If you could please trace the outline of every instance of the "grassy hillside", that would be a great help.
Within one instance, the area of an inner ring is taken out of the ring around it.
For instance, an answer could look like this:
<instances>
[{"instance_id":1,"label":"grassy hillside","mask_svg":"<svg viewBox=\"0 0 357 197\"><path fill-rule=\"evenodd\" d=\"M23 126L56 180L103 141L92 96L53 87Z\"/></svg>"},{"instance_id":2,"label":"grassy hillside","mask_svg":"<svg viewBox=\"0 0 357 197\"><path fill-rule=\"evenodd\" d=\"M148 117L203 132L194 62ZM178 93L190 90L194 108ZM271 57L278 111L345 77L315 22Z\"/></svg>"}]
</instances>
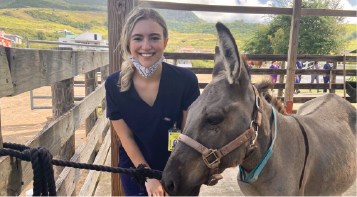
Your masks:
<instances>
[{"instance_id":1,"label":"grassy hillside","mask_svg":"<svg viewBox=\"0 0 357 197\"><path fill-rule=\"evenodd\" d=\"M44 8L61 9L65 10L82 11L105 11L106 7L105 6L101 6L95 5L96 6L82 5L68 3L72 1L58 0L14 0L8 1L10 0L1 0L0 5L0 9L19 8L25 8L29 7Z\"/></svg>"}]
</instances>

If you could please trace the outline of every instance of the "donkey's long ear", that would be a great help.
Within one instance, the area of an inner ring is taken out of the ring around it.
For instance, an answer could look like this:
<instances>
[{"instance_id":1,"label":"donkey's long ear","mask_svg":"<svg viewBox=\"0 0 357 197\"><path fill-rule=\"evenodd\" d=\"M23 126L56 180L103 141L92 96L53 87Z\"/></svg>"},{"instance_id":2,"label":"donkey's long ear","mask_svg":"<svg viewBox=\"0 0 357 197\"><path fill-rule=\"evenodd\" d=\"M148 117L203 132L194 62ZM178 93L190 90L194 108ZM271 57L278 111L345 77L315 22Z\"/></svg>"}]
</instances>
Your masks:
<instances>
[{"instance_id":1,"label":"donkey's long ear","mask_svg":"<svg viewBox=\"0 0 357 197\"><path fill-rule=\"evenodd\" d=\"M225 71L224 61L222 55L221 56L219 48L217 45L215 48L214 61L214 63L215 65L213 70L212 77L214 77Z\"/></svg>"},{"instance_id":2,"label":"donkey's long ear","mask_svg":"<svg viewBox=\"0 0 357 197\"><path fill-rule=\"evenodd\" d=\"M237 83L238 81L239 76L241 72L241 67L244 65L241 65L238 49L234 39L230 31L225 25L220 22L217 22L216 27L218 33L219 39L219 44L220 52L223 57L223 61L225 66L227 78L230 84Z\"/></svg>"}]
</instances>

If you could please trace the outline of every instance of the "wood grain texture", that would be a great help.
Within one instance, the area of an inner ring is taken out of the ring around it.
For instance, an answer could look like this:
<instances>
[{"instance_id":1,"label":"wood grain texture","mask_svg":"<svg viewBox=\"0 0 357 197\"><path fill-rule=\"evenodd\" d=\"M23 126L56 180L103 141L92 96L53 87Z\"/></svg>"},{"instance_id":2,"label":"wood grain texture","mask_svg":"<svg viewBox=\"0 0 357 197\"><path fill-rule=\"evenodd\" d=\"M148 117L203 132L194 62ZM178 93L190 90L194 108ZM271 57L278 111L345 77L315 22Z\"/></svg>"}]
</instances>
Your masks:
<instances>
[{"instance_id":1,"label":"wood grain texture","mask_svg":"<svg viewBox=\"0 0 357 197\"><path fill-rule=\"evenodd\" d=\"M201 60L214 60L214 54L194 53L170 53L164 52L165 59L182 59ZM283 55L263 54L245 54L246 58L247 56L247 61L252 61L250 60L259 61L270 61L274 60L279 61L287 61L288 57L288 55ZM325 55L297 55L297 59L305 61L343 61L343 56ZM354 56L346 56L346 62L356 62L356 57Z\"/></svg>"},{"instance_id":2,"label":"wood grain texture","mask_svg":"<svg viewBox=\"0 0 357 197\"><path fill-rule=\"evenodd\" d=\"M329 84L319 83L320 84L312 83L301 83L299 84L294 84L294 88L299 89L329 89ZM276 83L275 85L274 83L273 89L284 89L285 87L285 83ZM332 88L337 89L343 89L343 85L342 83L340 84L331 84ZM199 83L199 85L200 89L204 89L208 84L209 83ZM253 85L255 84L253 83L252 83Z\"/></svg>"},{"instance_id":3,"label":"wood grain texture","mask_svg":"<svg viewBox=\"0 0 357 197\"><path fill-rule=\"evenodd\" d=\"M164 9L191 11L217 12L228 13L235 13L258 14L263 14L284 15L293 15L293 8L262 7L242 6L232 6L212 5L184 3L159 2L146 1L142 0L139 2L148 2L153 8ZM324 16L337 16L352 17L356 17L356 10L342 10L320 9L312 9L302 8L301 11L301 15Z\"/></svg>"},{"instance_id":4,"label":"wood grain texture","mask_svg":"<svg viewBox=\"0 0 357 197\"><path fill-rule=\"evenodd\" d=\"M295 80L295 75L297 56L298 43L301 12L301 6L302 0L294 0L293 3L293 15L291 21L290 35L289 46L288 54L287 67L287 77L285 87L285 98L284 103L286 107L286 101L293 101L294 86Z\"/></svg>"},{"instance_id":5,"label":"wood grain texture","mask_svg":"<svg viewBox=\"0 0 357 197\"><path fill-rule=\"evenodd\" d=\"M3 142L1 128L1 101L0 103L0 149L3 148Z\"/></svg>"},{"instance_id":6,"label":"wood grain texture","mask_svg":"<svg viewBox=\"0 0 357 197\"><path fill-rule=\"evenodd\" d=\"M109 120L105 117L105 110L103 115L99 118L92 130L89 134L86 140L86 143L78 148L73 156L70 161L78 163L87 163L98 142L98 141L102 134ZM68 196L72 194L75 188L75 187L79 180L82 170L73 168L66 167L62 172L59 177L59 178L56 182L56 188L58 196Z\"/></svg>"},{"instance_id":7,"label":"wood grain texture","mask_svg":"<svg viewBox=\"0 0 357 197\"><path fill-rule=\"evenodd\" d=\"M8 96L14 96L33 89L48 85L52 85L56 82L76 76L90 71L105 65L109 63L108 52L94 52L72 51L39 50L12 48L7 51L11 73L12 80L14 91L14 93L5 95Z\"/></svg>"},{"instance_id":8,"label":"wood grain texture","mask_svg":"<svg viewBox=\"0 0 357 197\"><path fill-rule=\"evenodd\" d=\"M330 82L331 84L335 84L336 82L336 73L332 72L332 76L330 78ZM339 62L333 62L333 66L332 69L336 69L337 67L337 63ZM335 93L335 88L332 88L331 91L331 93ZM356 71L355 69L354 71ZM343 73L342 74L343 76Z\"/></svg>"},{"instance_id":9,"label":"wood grain texture","mask_svg":"<svg viewBox=\"0 0 357 197\"><path fill-rule=\"evenodd\" d=\"M78 195L79 196L92 196L93 192L94 192L99 176L101 172L97 171L91 170L88 174L86 179ZM110 156L108 153L110 146L111 143L110 138L110 131L108 131L103 143L97 155L93 164L98 165L103 165L108 154L109 158Z\"/></svg>"},{"instance_id":10,"label":"wood grain texture","mask_svg":"<svg viewBox=\"0 0 357 197\"><path fill-rule=\"evenodd\" d=\"M138 2L130 0L107 0L108 10L108 25L109 47L109 72L110 74L117 71L121 69L121 64L123 60L120 51L120 45L119 47L120 39L120 35L123 27L125 23L125 20L129 13ZM118 150L120 142L112 125L110 126L111 132L111 152L112 162L111 166L116 167L118 166L119 159L119 155ZM121 185L121 181L119 175L112 173L112 179L111 177L112 185L112 191L111 196L125 196L124 190Z\"/></svg>"},{"instance_id":11,"label":"wood grain texture","mask_svg":"<svg viewBox=\"0 0 357 197\"><path fill-rule=\"evenodd\" d=\"M12 80L10 72L7 55L4 46L0 45L0 98L4 96L13 94L14 92L13 86L12 84Z\"/></svg>"},{"instance_id":12,"label":"wood grain texture","mask_svg":"<svg viewBox=\"0 0 357 197\"><path fill-rule=\"evenodd\" d=\"M304 103L313 99L318 98L316 97L294 97L293 102L296 103ZM355 102L357 101L353 101L350 97L347 97L346 100L350 102ZM277 97L281 100L284 101L284 97Z\"/></svg>"},{"instance_id":13,"label":"wood grain texture","mask_svg":"<svg viewBox=\"0 0 357 197\"><path fill-rule=\"evenodd\" d=\"M35 147L45 147L54 155L58 153L60 149L74 133L74 131L79 128L81 124L89 115L105 96L105 89L104 85L100 85L95 91L80 102L75 104L73 108L62 116L61 117L45 126L43 130L38 133L34 138L25 143L26 146ZM6 157L0 157L0 196L17 196L22 192L33 179L33 175L31 163L25 161L21 161L14 158Z\"/></svg>"},{"instance_id":14,"label":"wood grain texture","mask_svg":"<svg viewBox=\"0 0 357 197\"><path fill-rule=\"evenodd\" d=\"M89 72L85 73L85 96L86 96L93 92L95 89L98 83L97 71L96 69ZM86 135L90 132L94 125L97 119L97 108L94 109L94 110L86 120L85 126L86 130Z\"/></svg>"},{"instance_id":15,"label":"wood grain texture","mask_svg":"<svg viewBox=\"0 0 357 197\"><path fill-rule=\"evenodd\" d=\"M274 74L279 75L284 75L287 73L287 69L262 69L256 68L258 69L253 68L255 69L250 69L250 74L255 75L270 75ZM329 74L329 70L319 69L299 69L295 71L295 73L301 75L324 75ZM212 74L213 68L188 68L196 74ZM346 76L357 76L357 70L346 70ZM336 69L332 70L332 73L336 75L343 75L343 69Z\"/></svg>"},{"instance_id":16,"label":"wood grain texture","mask_svg":"<svg viewBox=\"0 0 357 197\"><path fill-rule=\"evenodd\" d=\"M284 74L280 74L282 75L279 75L279 83L284 83L284 79L285 75ZM286 64L285 61L282 61L280 67L280 69L284 69L286 68ZM278 92L278 96L279 96L281 97L283 93L283 89L279 89ZM274 70L273 68L272 70Z\"/></svg>"}]
</instances>

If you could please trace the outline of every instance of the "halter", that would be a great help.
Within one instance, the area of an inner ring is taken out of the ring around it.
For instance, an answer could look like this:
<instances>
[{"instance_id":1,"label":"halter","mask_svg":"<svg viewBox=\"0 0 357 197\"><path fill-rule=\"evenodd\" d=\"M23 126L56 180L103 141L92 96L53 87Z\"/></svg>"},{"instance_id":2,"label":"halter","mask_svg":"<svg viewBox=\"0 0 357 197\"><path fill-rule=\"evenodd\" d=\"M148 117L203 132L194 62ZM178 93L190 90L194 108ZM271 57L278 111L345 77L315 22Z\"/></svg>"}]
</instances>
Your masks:
<instances>
[{"instance_id":1,"label":"halter","mask_svg":"<svg viewBox=\"0 0 357 197\"><path fill-rule=\"evenodd\" d=\"M178 140L184 143L202 154L202 158L207 167L210 168L210 172L208 180L205 183L206 185L211 186L216 184L224 177L218 173L220 161L221 158L229 153L239 147L254 136L251 142L250 146L247 147L246 154L251 150L255 143L258 135L258 128L261 124L262 116L263 103L255 86L253 84L253 88L255 95L255 105L257 110L254 111L254 116L253 120L250 124L250 128L241 135L223 147L218 150L214 149L209 149L204 146L195 140L191 138L186 135L182 134L178 137ZM254 130L253 123L256 125L256 130Z\"/></svg>"}]
</instances>

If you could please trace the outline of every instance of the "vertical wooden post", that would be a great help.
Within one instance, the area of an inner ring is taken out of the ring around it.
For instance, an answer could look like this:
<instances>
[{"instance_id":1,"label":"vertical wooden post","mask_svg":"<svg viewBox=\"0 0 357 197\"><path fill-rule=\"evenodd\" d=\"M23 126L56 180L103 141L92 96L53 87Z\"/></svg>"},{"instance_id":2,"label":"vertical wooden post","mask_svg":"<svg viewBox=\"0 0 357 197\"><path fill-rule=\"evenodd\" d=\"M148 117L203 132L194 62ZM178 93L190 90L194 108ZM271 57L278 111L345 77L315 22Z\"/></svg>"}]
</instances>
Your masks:
<instances>
[{"instance_id":1,"label":"vertical wooden post","mask_svg":"<svg viewBox=\"0 0 357 197\"><path fill-rule=\"evenodd\" d=\"M301 14L301 8L302 0L294 0L293 5L293 13L291 22L290 37L289 46L288 57L287 74L287 78L285 86L285 97L284 101L285 105L287 108L287 112L291 114L292 113L293 103L293 98L295 78L295 70L296 66L295 66L297 58L297 54L299 33L300 20Z\"/></svg>"},{"instance_id":2,"label":"vertical wooden post","mask_svg":"<svg viewBox=\"0 0 357 197\"><path fill-rule=\"evenodd\" d=\"M284 80L285 74L283 74L279 76L279 83L284 83ZM281 67L279 68L284 69L287 67L285 66L286 62L284 61L283 62L282 60ZM281 97L283 92L283 89L279 89L278 92L278 97Z\"/></svg>"},{"instance_id":3,"label":"vertical wooden post","mask_svg":"<svg viewBox=\"0 0 357 197\"><path fill-rule=\"evenodd\" d=\"M330 83L331 85L334 84L336 83L336 75L334 72L331 77L330 75ZM331 71L332 73L332 69L333 70L337 69L337 65L338 63L339 62L335 61L333 62L333 66ZM335 88L331 88L331 86L330 87L331 90L330 93L335 93Z\"/></svg>"},{"instance_id":4,"label":"vertical wooden post","mask_svg":"<svg viewBox=\"0 0 357 197\"><path fill-rule=\"evenodd\" d=\"M105 65L107 66L104 66L100 68L101 70L100 69L101 75L101 84L103 84L107 78L109 74L109 65ZM105 111L106 107L106 102L105 98L104 98L101 105L102 112Z\"/></svg>"},{"instance_id":5,"label":"vertical wooden post","mask_svg":"<svg viewBox=\"0 0 357 197\"><path fill-rule=\"evenodd\" d=\"M87 96L94 91L98 83L97 76L97 69L92 70L92 71L85 73L85 96ZM91 130L95 124L95 123L97 119L97 107L89 116L86 120L86 135L88 135Z\"/></svg>"},{"instance_id":6,"label":"vertical wooden post","mask_svg":"<svg viewBox=\"0 0 357 197\"><path fill-rule=\"evenodd\" d=\"M52 98L52 108L53 106L52 116L53 120L57 119L72 108L74 103L74 78L67 79L57 82L51 86ZM54 158L67 161L74 155L75 151L75 134L73 134L65 144L61 148L59 152ZM55 180L56 180L65 167L57 166L55 168ZM70 48L50 48L53 50L73 50ZM72 195L75 195L75 191L74 191Z\"/></svg>"},{"instance_id":7,"label":"vertical wooden post","mask_svg":"<svg viewBox=\"0 0 357 197\"><path fill-rule=\"evenodd\" d=\"M138 0L107 0L108 12L108 19L109 51L109 72L110 74L121 69L122 57L120 53L120 45L119 47L120 39L120 35L123 27L125 23L125 20L128 14L133 8L133 7L138 5ZM120 141L114 129L112 124L110 125L111 133L111 167L117 167L119 162L119 155L118 150L120 143ZM112 196L125 196L120 180L119 174L112 173L111 179L112 187Z\"/></svg>"},{"instance_id":8,"label":"vertical wooden post","mask_svg":"<svg viewBox=\"0 0 357 197\"><path fill-rule=\"evenodd\" d=\"M344 95L344 99L346 99L346 78L345 80L346 76L346 69L345 64L346 60L346 56L344 53L343 60L343 83Z\"/></svg>"}]
</instances>

